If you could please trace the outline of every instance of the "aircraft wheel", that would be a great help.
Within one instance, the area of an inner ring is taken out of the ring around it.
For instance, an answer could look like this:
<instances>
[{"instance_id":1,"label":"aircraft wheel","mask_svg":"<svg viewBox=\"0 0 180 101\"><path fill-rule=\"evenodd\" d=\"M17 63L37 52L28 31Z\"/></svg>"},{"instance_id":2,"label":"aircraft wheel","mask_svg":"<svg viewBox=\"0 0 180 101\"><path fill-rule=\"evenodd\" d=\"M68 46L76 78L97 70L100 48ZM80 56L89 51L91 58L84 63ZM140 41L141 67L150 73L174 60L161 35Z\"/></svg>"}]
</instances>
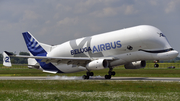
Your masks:
<instances>
[{"instance_id":1,"label":"aircraft wheel","mask_svg":"<svg viewBox=\"0 0 180 101\"><path fill-rule=\"evenodd\" d=\"M158 68L159 66L159 64L153 64L155 65L153 66Z\"/></svg>"},{"instance_id":2,"label":"aircraft wheel","mask_svg":"<svg viewBox=\"0 0 180 101\"><path fill-rule=\"evenodd\" d=\"M89 76L86 76L86 79L89 79Z\"/></svg>"},{"instance_id":3,"label":"aircraft wheel","mask_svg":"<svg viewBox=\"0 0 180 101\"><path fill-rule=\"evenodd\" d=\"M85 75L84 74L82 78L85 79L89 79L89 76Z\"/></svg>"},{"instance_id":4,"label":"aircraft wheel","mask_svg":"<svg viewBox=\"0 0 180 101\"><path fill-rule=\"evenodd\" d=\"M117 74L113 71L111 73L111 75L115 76L113 75Z\"/></svg>"},{"instance_id":5,"label":"aircraft wheel","mask_svg":"<svg viewBox=\"0 0 180 101\"><path fill-rule=\"evenodd\" d=\"M105 79L108 79L108 75L105 75Z\"/></svg>"},{"instance_id":6,"label":"aircraft wheel","mask_svg":"<svg viewBox=\"0 0 180 101\"><path fill-rule=\"evenodd\" d=\"M94 76L94 73L92 72L90 72L90 76Z\"/></svg>"},{"instance_id":7,"label":"aircraft wheel","mask_svg":"<svg viewBox=\"0 0 180 101\"><path fill-rule=\"evenodd\" d=\"M111 79L111 75L105 75L105 79Z\"/></svg>"},{"instance_id":8,"label":"aircraft wheel","mask_svg":"<svg viewBox=\"0 0 180 101\"><path fill-rule=\"evenodd\" d=\"M90 72L86 72L86 75L89 76L90 76Z\"/></svg>"},{"instance_id":9,"label":"aircraft wheel","mask_svg":"<svg viewBox=\"0 0 180 101\"><path fill-rule=\"evenodd\" d=\"M109 71L108 73L109 75L113 75L114 77L115 73L114 71Z\"/></svg>"},{"instance_id":10,"label":"aircraft wheel","mask_svg":"<svg viewBox=\"0 0 180 101\"><path fill-rule=\"evenodd\" d=\"M86 75L83 75L82 78L85 79L86 79Z\"/></svg>"}]
</instances>

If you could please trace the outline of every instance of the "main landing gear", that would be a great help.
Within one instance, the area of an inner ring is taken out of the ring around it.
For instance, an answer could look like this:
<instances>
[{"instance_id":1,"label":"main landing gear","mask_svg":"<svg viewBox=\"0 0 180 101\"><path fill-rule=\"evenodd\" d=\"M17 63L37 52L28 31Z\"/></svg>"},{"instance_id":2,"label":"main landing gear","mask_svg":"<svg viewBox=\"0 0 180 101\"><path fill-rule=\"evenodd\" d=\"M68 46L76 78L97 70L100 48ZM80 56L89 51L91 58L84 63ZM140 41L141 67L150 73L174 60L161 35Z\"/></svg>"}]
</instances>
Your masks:
<instances>
[{"instance_id":1,"label":"main landing gear","mask_svg":"<svg viewBox=\"0 0 180 101\"><path fill-rule=\"evenodd\" d=\"M108 75L105 75L105 79L111 79L112 74L114 77L115 73L116 72L112 71L114 69L110 67L109 70Z\"/></svg>"},{"instance_id":2,"label":"main landing gear","mask_svg":"<svg viewBox=\"0 0 180 101\"><path fill-rule=\"evenodd\" d=\"M112 72L113 68L111 67L109 67L108 75L103 76L106 78L104 79L111 79L111 76L114 76L116 74L113 70ZM85 79L89 79L89 76L94 76L94 73L89 71L88 72L87 71L85 76L84 74L82 78Z\"/></svg>"},{"instance_id":3,"label":"main landing gear","mask_svg":"<svg viewBox=\"0 0 180 101\"><path fill-rule=\"evenodd\" d=\"M94 76L94 73L89 71L85 73L87 74L85 75L83 75L83 79L89 79L89 76Z\"/></svg>"}]
</instances>

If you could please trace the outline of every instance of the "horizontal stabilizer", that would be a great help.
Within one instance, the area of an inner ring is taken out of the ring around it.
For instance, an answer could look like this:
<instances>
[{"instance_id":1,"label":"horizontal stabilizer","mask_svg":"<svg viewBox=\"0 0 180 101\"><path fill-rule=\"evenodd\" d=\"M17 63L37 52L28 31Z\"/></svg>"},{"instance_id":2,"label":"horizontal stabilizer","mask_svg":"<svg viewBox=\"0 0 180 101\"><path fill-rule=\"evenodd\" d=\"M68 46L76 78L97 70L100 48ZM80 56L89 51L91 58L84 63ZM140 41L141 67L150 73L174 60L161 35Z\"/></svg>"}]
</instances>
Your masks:
<instances>
[{"instance_id":1,"label":"horizontal stabilizer","mask_svg":"<svg viewBox=\"0 0 180 101\"><path fill-rule=\"evenodd\" d=\"M58 71L51 71L43 70L43 72L56 74Z\"/></svg>"}]
</instances>

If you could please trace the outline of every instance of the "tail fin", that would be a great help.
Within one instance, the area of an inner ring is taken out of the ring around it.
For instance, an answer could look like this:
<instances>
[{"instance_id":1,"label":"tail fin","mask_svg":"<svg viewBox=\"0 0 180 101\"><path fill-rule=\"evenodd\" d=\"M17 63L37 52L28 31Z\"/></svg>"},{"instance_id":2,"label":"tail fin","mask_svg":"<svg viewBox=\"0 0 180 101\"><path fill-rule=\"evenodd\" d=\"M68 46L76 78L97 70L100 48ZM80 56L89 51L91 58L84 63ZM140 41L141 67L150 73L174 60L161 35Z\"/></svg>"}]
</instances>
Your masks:
<instances>
[{"instance_id":1,"label":"tail fin","mask_svg":"<svg viewBox=\"0 0 180 101\"><path fill-rule=\"evenodd\" d=\"M31 55L36 56L46 56L48 52L50 52L52 48L52 47L53 46L42 43L38 42L30 33L31 32L26 32L22 33L26 44L28 49L31 54ZM29 59L28 64L28 65L32 65L36 64L35 65L39 64L41 66L37 68L41 68L44 70L42 71L54 73L60 72L61 73L63 72L58 69L51 63L46 64L45 62L41 62L42 59ZM32 67L34 67L33 65Z\"/></svg>"},{"instance_id":2,"label":"tail fin","mask_svg":"<svg viewBox=\"0 0 180 101\"><path fill-rule=\"evenodd\" d=\"M31 54L29 55L38 56L46 56L48 52L50 52L53 47L53 46L38 42L35 38L36 37L34 37L29 33L31 32L26 32L22 33L26 44L28 49ZM63 73L60 71L51 63L46 64L45 62L41 62L42 59L28 59L28 65L33 65L30 67L41 68L45 71L48 72L46 71L51 71L52 73L56 73L58 72ZM38 65L40 65L40 67L35 67Z\"/></svg>"},{"instance_id":3,"label":"tail fin","mask_svg":"<svg viewBox=\"0 0 180 101\"><path fill-rule=\"evenodd\" d=\"M12 66L10 58L5 51L4 53L3 51L3 65L7 67L11 67Z\"/></svg>"},{"instance_id":4,"label":"tail fin","mask_svg":"<svg viewBox=\"0 0 180 101\"><path fill-rule=\"evenodd\" d=\"M46 56L47 52L51 51L52 46L50 45L45 44L38 42L35 38L34 36L33 38L33 34L32 36L30 32L25 32L23 33L22 33L26 44L29 51L33 56Z\"/></svg>"}]
</instances>

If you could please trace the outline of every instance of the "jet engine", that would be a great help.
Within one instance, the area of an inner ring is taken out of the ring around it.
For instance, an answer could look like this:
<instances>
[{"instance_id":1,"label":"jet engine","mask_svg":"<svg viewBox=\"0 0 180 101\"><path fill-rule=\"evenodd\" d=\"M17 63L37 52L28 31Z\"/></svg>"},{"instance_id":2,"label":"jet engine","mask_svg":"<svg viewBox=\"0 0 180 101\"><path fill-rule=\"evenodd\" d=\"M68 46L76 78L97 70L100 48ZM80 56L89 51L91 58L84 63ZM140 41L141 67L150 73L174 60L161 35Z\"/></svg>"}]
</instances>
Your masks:
<instances>
[{"instance_id":1,"label":"jet engine","mask_svg":"<svg viewBox=\"0 0 180 101\"><path fill-rule=\"evenodd\" d=\"M109 63L108 62L107 60L103 59L97 59L99 60L94 60L90 62L86 65L86 68L89 70L97 70L107 68Z\"/></svg>"},{"instance_id":2,"label":"jet engine","mask_svg":"<svg viewBox=\"0 0 180 101\"><path fill-rule=\"evenodd\" d=\"M137 69L144 68L146 65L146 61L142 60L144 61L138 61L129 63L124 65L125 69Z\"/></svg>"}]
</instances>

